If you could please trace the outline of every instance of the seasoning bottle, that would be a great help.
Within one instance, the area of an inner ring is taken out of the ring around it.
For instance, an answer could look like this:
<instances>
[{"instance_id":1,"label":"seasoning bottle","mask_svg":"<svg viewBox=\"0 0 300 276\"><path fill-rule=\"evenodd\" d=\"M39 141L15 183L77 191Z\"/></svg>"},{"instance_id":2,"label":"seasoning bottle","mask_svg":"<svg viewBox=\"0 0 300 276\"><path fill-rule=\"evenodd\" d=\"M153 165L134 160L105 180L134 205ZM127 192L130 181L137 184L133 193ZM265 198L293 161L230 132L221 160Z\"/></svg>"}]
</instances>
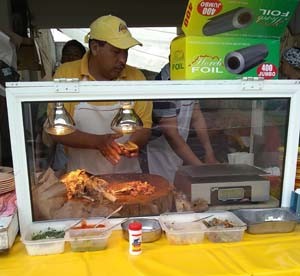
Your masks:
<instances>
[{"instance_id":1,"label":"seasoning bottle","mask_svg":"<svg viewBox=\"0 0 300 276\"><path fill-rule=\"evenodd\" d=\"M141 248L142 242L142 224L139 222L133 222L128 225L129 239L129 253L132 255L137 255L141 254L142 250L142 246Z\"/></svg>"}]
</instances>

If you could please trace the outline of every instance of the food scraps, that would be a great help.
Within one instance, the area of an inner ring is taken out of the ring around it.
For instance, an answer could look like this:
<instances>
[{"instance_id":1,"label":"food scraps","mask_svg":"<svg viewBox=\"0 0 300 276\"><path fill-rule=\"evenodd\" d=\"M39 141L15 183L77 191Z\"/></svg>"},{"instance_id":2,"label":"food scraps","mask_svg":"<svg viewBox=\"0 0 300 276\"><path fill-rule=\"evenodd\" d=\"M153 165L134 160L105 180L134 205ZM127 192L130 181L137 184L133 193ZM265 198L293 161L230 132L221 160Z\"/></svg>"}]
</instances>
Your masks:
<instances>
[{"instance_id":1,"label":"food scraps","mask_svg":"<svg viewBox=\"0 0 300 276\"><path fill-rule=\"evenodd\" d=\"M216 218L214 218L209 221L204 220L203 222L208 228L213 227L219 227L228 228L232 228L234 227L233 223L226 219L224 220Z\"/></svg>"}]
</instances>

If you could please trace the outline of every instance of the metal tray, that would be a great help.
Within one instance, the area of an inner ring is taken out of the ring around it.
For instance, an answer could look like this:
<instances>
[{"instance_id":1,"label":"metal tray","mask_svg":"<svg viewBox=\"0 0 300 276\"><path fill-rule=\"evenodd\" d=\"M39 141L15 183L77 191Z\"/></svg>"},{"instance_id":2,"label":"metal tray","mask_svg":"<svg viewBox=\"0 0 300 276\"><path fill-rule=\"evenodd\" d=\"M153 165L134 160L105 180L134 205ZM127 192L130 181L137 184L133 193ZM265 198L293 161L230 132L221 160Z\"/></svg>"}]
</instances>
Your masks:
<instances>
[{"instance_id":1,"label":"metal tray","mask_svg":"<svg viewBox=\"0 0 300 276\"><path fill-rule=\"evenodd\" d=\"M206 164L199 166L193 166L189 165L180 167L179 170L182 174L192 177L199 178L211 178L228 176L232 177L233 176L250 176L265 175L266 173L265 171L256 167L245 164L228 164L222 163L224 164Z\"/></svg>"},{"instance_id":2,"label":"metal tray","mask_svg":"<svg viewBox=\"0 0 300 276\"><path fill-rule=\"evenodd\" d=\"M247 232L253 234L279 233L283 233L290 232L294 231L297 223L298 217L287 208L270 208L266 209L243 209L232 211L236 215L247 224Z\"/></svg>"}]
</instances>

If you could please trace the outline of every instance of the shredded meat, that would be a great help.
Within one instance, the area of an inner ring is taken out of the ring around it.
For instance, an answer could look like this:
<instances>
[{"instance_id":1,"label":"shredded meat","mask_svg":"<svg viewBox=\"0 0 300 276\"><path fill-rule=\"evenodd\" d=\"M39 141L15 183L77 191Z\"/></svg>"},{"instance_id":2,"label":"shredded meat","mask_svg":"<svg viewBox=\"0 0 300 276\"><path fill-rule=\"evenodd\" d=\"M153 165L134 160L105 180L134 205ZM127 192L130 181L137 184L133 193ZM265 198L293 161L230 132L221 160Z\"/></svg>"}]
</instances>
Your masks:
<instances>
[{"instance_id":1,"label":"shredded meat","mask_svg":"<svg viewBox=\"0 0 300 276\"><path fill-rule=\"evenodd\" d=\"M65 184L67 191L67 199L78 198L84 198L89 199L92 201L97 200L101 200L102 196L102 189L108 184L105 180L95 177L91 177L87 174L85 170L77 169L79 170L72 171L65 175L60 181Z\"/></svg>"},{"instance_id":2,"label":"shredded meat","mask_svg":"<svg viewBox=\"0 0 300 276\"><path fill-rule=\"evenodd\" d=\"M122 187L118 189L114 189L113 187L108 187L108 189L106 191L114 195L121 194L126 194L134 196L141 195L150 195L154 193L155 191L155 187L147 182L148 181L142 182L144 181L130 181L132 182L127 182L121 183L117 186Z\"/></svg>"},{"instance_id":3,"label":"shredded meat","mask_svg":"<svg viewBox=\"0 0 300 276\"><path fill-rule=\"evenodd\" d=\"M104 197L113 202L117 200L116 195L129 195L133 196L144 195L152 195L155 191L155 187L146 181L134 181L112 184L110 184L103 179L96 176L91 176L87 174L85 170L80 169L70 172L61 178L61 182L66 186L67 192L67 197L69 200L73 198L83 198L87 199L91 201L101 201Z\"/></svg>"}]
</instances>

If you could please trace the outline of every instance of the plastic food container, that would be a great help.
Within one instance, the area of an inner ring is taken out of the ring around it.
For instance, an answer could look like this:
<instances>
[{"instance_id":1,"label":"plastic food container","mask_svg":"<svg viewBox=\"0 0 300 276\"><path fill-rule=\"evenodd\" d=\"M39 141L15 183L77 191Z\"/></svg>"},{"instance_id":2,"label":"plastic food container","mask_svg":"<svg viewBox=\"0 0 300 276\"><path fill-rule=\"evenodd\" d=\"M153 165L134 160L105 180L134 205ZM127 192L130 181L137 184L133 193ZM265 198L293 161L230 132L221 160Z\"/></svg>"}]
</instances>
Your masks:
<instances>
[{"instance_id":1,"label":"plastic food container","mask_svg":"<svg viewBox=\"0 0 300 276\"><path fill-rule=\"evenodd\" d=\"M107 220L102 227L96 228L83 228L77 227L69 230L69 236L68 240L70 243L72 251L96 251L105 249L107 246L110 235L111 237L112 230L110 230L106 231L105 229L109 227L110 224Z\"/></svg>"},{"instance_id":2,"label":"plastic food container","mask_svg":"<svg viewBox=\"0 0 300 276\"><path fill-rule=\"evenodd\" d=\"M203 212L200 216L200 214L187 212L189 213L172 213L160 214L159 221L163 230L165 231L167 239L170 244L178 245L182 245L195 244L203 242L204 237L206 229L206 226L200 221L193 222L200 218L205 216Z\"/></svg>"},{"instance_id":3,"label":"plastic food container","mask_svg":"<svg viewBox=\"0 0 300 276\"><path fill-rule=\"evenodd\" d=\"M106 248L108 243L108 240L111 234L111 231L106 231L106 232L96 235L98 236L82 237L70 238L69 240L71 247L72 251L78 252L83 251L95 251L102 250Z\"/></svg>"},{"instance_id":4,"label":"plastic food container","mask_svg":"<svg viewBox=\"0 0 300 276\"><path fill-rule=\"evenodd\" d=\"M233 242L237 242L242 240L246 229L247 228L244 222L240 220L237 216L230 212L214 212L210 213L207 213L207 215L211 214L212 216L209 218L202 221L207 227L206 237L212 242L218 243Z\"/></svg>"},{"instance_id":5,"label":"plastic food container","mask_svg":"<svg viewBox=\"0 0 300 276\"><path fill-rule=\"evenodd\" d=\"M130 219L125 222L121 224L122 230L123 235L124 239L128 240L128 225L132 222L137 221L135 222L140 222L142 225L142 242L153 242L161 238L162 230L159 221L155 219L143 218L137 218L135 219Z\"/></svg>"},{"instance_id":6,"label":"plastic food container","mask_svg":"<svg viewBox=\"0 0 300 276\"><path fill-rule=\"evenodd\" d=\"M34 225L32 228L27 230L24 235L21 239L26 248L27 253L32 256L39 255L47 255L63 253L64 251L65 241L64 237L62 238L47 238L35 240L32 240L33 233L34 234L39 232L40 230L42 232L50 230L47 228L41 228L38 226L34 227ZM63 231L63 227L52 227L52 226L49 228L54 229L59 231Z\"/></svg>"},{"instance_id":7,"label":"plastic food container","mask_svg":"<svg viewBox=\"0 0 300 276\"><path fill-rule=\"evenodd\" d=\"M287 208L270 208L266 209L242 209L234 211L237 216L247 224L247 232L253 234L278 233L283 233L290 232L294 231L297 223L298 217Z\"/></svg>"}]
</instances>

